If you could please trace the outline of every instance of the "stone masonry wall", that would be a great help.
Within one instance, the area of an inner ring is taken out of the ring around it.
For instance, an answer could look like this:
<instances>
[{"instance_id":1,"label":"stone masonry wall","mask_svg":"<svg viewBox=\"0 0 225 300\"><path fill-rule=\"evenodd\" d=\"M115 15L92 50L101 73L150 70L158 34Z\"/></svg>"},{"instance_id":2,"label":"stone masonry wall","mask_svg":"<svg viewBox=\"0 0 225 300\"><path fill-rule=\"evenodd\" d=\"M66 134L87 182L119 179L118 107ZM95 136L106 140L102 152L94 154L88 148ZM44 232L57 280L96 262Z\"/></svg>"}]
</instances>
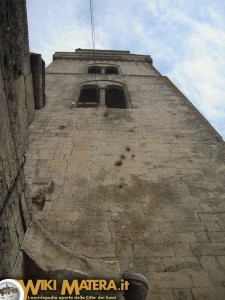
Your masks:
<instances>
[{"instance_id":1,"label":"stone masonry wall","mask_svg":"<svg viewBox=\"0 0 225 300\"><path fill-rule=\"evenodd\" d=\"M224 143L219 135L169 80L161 75L148 63L149 72L143 62L143 75L141 63L129 62L118 62L123 73L132 75L98 75L96 80L116 80L125 84L133 105L133 109L78 108L70 104L76 99L77 91L80 83L93 79L94 75L88 75L83 73L90 61L77 62L61 61L54 61L48 69L47 80L47 105L37 116L30 128L30 145L26 170L27 179L32 191L33 210L36 217L55 239L67 247L96 261L106 267L117 270L143 273L148 278L150 285L149 300L162 299L174 300L183 299L224 299L225 291L224 283L225 273L225 204L224 200L225 150ZM126 73L122 69L126 63Z\"/></svg>"},{"instance_id":2,"label":"stone masonry wall","mask_svg":"<svg viewBox=\"0 0 225 300\"><path fill-rule=\"evenodd\" d=\"M32 79L29 56L27 24L25 1L3 0L0 3L0 278L9 278L11 273L24 237L29 217L25 203L26 195L26 191L23 168L24 164L24 155L28 145L28 122L31 123L34 117L34 105Z\"/></svg>"},{"instance_id":3,"label":"stone masonry wall","mask_svg":"<svg viewBox=\"0 0 225 300\"><path fill-rule=\"evenodd\" d=\"M127 63L127 62L120 61L120 62L101 61L95 60L95 64L99 66L104 65L109 65L118 66L122 75L155 75L155 76L159 75L159 72L152 67L150 69L149 64L150 63L145 63L136 61ZM79 76L85 76L86 78L87 69L89 65L93 65L94 61L89 61L85 63L82 61L76 60L78 61L60 60L56 60L48 66L46 70L47 72L54 73L62 73L62 69L64 74L74 73L75 74L79 74Z\"/></svg>"},{"instance_id":4,"label":"stone masonry wall","mask_svg":"<svg viewBox=\"0 0 225 300\"><path fill-rule=\"evenodd\" d=\"M41 54L33 53L30 54L31 69L33 81L33 87L34 97L35 109L40 109L44 107L45 105L45 63L41 57Z\"/></svg>"}]
</instances>

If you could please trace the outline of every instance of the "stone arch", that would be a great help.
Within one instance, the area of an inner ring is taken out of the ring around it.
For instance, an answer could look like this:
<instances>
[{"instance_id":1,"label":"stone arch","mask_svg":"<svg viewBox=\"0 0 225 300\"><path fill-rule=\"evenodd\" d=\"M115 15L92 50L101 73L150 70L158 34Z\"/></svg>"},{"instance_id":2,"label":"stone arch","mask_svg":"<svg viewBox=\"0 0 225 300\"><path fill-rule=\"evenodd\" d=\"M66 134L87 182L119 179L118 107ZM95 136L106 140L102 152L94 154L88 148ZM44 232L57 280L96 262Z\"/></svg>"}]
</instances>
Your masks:
<instances>
[{"instance_id":1,"label":"stone arch","mask_svg":"<svg viewBox=\"0 0 225 300\"><path fill-rule=\"evenodd\" d=\"M112 80L91 80L80 83L75 97L75 101L77 107L96 107L121 108L133 108L130 100L129 94L127 90L126 85L118 81ZM84 97L88 100L94 92L82 92L88 89L96 89L97 98L93 98L95 101L83 101ZM116 99L113 105L112 101L113 98ZM107 101L105 100L107 96ZM87 98L86 97L87 94Z\"/></svg>"},{"instance_id":2,"label":"stone arch","mask_svg":"<svg viewBox=\"0 0 225 300\"><path fill-rule=\"evenodd\" d=\"M85 71L85 73L92 74L100 74L105 75L103 74L110 75L121 74L121 69L119 65L115 64L102 62L98 62L97 65L96 65L92 63L87 65Z\"/></svg>"}]
</instances>

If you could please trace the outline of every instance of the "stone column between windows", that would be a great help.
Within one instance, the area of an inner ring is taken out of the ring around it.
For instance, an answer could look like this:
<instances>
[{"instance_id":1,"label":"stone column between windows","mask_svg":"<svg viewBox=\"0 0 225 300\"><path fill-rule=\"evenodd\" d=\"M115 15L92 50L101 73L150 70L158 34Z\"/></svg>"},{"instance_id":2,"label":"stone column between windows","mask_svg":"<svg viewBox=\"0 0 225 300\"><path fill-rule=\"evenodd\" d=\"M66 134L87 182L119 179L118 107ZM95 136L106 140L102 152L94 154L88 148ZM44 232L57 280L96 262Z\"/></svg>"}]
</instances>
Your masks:
<instances>
[{"instance_id":1,"label":"stone column between windows","mask_svg":"<svg viewBox=\"0 0 225 300\"><path fill-rule=\"evenodd\" d=\"M100 94L99 103L99 107L105 107L105 88L100 88Z\"/></svg>"},{"instance_id":2,"label":"stone column between windows","mask_svg":"<svg viewBox=\"0 0 225 300\"><path fill-rule=\"evenodd\" d=\"M105 68L103 66L101 69L101 74L103 74L104 76L105 72Z\"/></svg>"}]
</instances>

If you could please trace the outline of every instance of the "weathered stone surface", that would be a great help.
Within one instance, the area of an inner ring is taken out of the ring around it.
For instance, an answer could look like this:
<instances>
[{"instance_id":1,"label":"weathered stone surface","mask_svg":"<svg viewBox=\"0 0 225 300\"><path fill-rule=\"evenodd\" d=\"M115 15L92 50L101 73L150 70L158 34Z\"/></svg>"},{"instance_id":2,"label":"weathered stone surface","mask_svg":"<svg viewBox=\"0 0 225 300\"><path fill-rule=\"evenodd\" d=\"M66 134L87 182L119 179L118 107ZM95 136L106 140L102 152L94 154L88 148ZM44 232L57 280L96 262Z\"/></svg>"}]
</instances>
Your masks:
<instances>
[{"instance_id":1,"label":"weathered stone surface","mask_svg":"<svg viewBox=\"0 0 225 300\"><path fill-rule=\"evenodd\" d=\"M0 231L1 256L0 271L0 278L6 278L10 276L12 270L26 231L28 214L25 202L27 198L24 175L24 157L28 144L28 123L32 122L34 115L34 106L32 86L32 77L30 72L28 40L25 0L20 1L4 0L0 4L0 38L1 42L0 59L0 218L1 222Z\"/></svg>"},{"instance_id":2,"label":"weathered stone surface","mask_svg":"<svg viewBox=\"0 0 225 300\"><path fill-rule=\"evenodd\" d=\"M173 289L174 300L194 300L191 290L192 289Z\"/></svg>"},{"instance_id":3,"label":"weathered stone surface","mask_svg":"<svg viewBox=\"0 0 225 300\"><path fill-rule=\"evenodd\" d=\"M187 274L183 272L168 272L164 273L155 273L154 276L154 286L156 286L158 288L189 288L193 287L193 284L190 275Z\"/></svg>"},{"instance_id":4,"label":"weathered stone surface","mask_svg":"<svg viewBox=\"0 0 225 300\"><path fill-rule=\"evenodd\" d=\"M25 154L28 146L28 127L32 122L34 118L34 108L33 83L30 65L30 57L28 43L27 16L26 15L26 1L3 0L0 4L0 39L1 43L0 58L0 218L1 222L0 231L1 254L0 273L0 278L5 278L10 277L20 248L21 247L30 218L29 206L28 201L29 195L24 175ZM44 197L34 197L33 201L41 207ZM42 68L43 73L45 68Z\"/></svg>"},{"instance_id":5,"label":"weathered stone surface","mask_svg":"<svg viewBox=\"0 0 225 300\"><path fill-rule=\"evenodd\" d=\"M224 226L224 175L225 149L223 142L215 131L192 105L168 79L160 75L144 57L136 57L121 53L115 57L103 55L102 59L96 60L96 64L102 65L112 64L117 66L120 71L117 75L96 74L97 83L109 82L113 85L119 82L124 85L128 93L133 109L93 108L78 108L73 103L78 102L80 83L96 84L94 74L87 74L87 67L94 63L90 53L85 60L80 60L82 53L81 49L78 53L56 54L54 62L47 68L46 86L47 106L41 111L37 111L36 118L30 129L31 141L26 168L26 175L30 186L35 185L38 179L51 180L54 184L54 190L46 195L46 200L42 211L35 212L35 216L53 237L70 249L94 259L101 264L105 261L114 261L121 271L141 272L147 277L151 288L147 299L179 299L182 293L184 299L188 299L192 296L197 300L203 297L221 296L223 291L221 272L217 272L218 265L224 266L225 249L223 240ZM115 165L115 161L122 161L120 165Z\"/></svg>"},{"instance_id":6,"label":"weathered stone surface","mask_svg":"<svg viewBox=\"0 0 225 300\"><path fill-rule=\"evenodd\" d=\"M216 299L219 300L223 300L224 298L225 292L225 288L223 287L214 287L212 288L193 288L192 290L193 296L194 294L195 299L202 300L212 300Z\"/></svg>"},{"instance_id":7,"label":"weathered stone surface","mask_svg":"<svg viewBox=\"0 0 225 300\"><path fill-rule=\"evenodd\" d=\"M164 266L163 271L166 272L174 272L181 271L185 269L193 269L200 270L201 268L201 267L197 259L192 256L188 257L189 256L183 257L178 256L180 257L164 258L163 261Z\"/></svg>"},{"instance_id":8,"label":"weathered stone surface","mask_svg":"<svg viewBox=\"0 0 225 300\"><path fill-rule=\"evenodd\" d=\"M217 259L221 268L221 269L225 269L225 256L219 256L221 257L217 257Z\"/></svg>"},{"instance_id":9,"label":"weathered stone surface","mask_svg":"<svg viewBox=\"0 0 225 300\"><path fill-rule=\"evenodd\" d=\"M212 281L208 271L192 271L193 270L189 271L189 273L191 276L193 283L195 287L211 287L213 286L213 282Z\"/></svg>"},{"instance_id":10,"label":"weathered stone surface","mask_svg":"<svg viewBox=\"0 0 225 300\"><path fill-rule=\"evenodd\" d=\"M97 296L99 295L106 296L103 298L110 299L106 297L113 296L113 299L128 300L134 299L141 300L145 300L148 289L148 283L145 276L137 273L123 272L114 268L104 268L92 259L81 255L72 251L55 241L43 228L39 223L33 220L27 231L25 240L21 248L13 276L26 279L53 278L57 281L57 290L52 292L54 296L57 295L61 295L61 288L62 280L85 279L97 279L114 280L119 289L116 291L108 291L101 290L93 291L91 290L81 291L81 295ZM127 291L120 287L122 280L128 281L129 286L129 290ZM113 264L118 266L118 262L111 261Z\"/></svg>"},{"instance_id":11,"label":"weathered stone surface","mask_svg":"<svg viewBox=\"0 0 225 300\"><path fill-rule=\"evenodd\" d=\"M30 56L31 65L31 69L33 81L33 87L34 97L35 109L40 109L44 107L46 103L45 98L45 63L41 57L41 54L31 53Z\"/></svg>"},{"instance_id":12,"label":"weathered stone surface","mask_svg":"<svg viewBox=\"0 0 225 300\"><path fill-rule=\"evenodd\" d=\"M203 268L203 269L208 270L219 270L220 268L218 263L216 259L216 257L210 256L201 256L203 257L199 257L199 260ZM218 257L218 261L219 259L221 257Z\"/></svg>"}]
</instances>

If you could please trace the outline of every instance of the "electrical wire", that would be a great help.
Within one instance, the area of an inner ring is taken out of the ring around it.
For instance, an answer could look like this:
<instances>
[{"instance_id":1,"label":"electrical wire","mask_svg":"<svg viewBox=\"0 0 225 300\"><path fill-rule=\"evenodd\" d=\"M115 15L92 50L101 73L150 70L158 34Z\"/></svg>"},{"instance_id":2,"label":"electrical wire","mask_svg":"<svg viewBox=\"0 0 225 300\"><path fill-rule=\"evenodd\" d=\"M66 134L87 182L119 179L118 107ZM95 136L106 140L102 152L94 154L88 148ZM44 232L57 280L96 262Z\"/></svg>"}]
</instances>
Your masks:
<instances>
[{"instance_id":1,"label":"electrical wire","mask_svg":"<svg viewBox=\"0 0 225 300\"><path fill-rule=\"evenodd\" d=\"M90 9L91 23L91 27L92 43L93 54L94 66L94 70L96 86L97 86L97 80L96 76L97 72L96 61L95 44L95 32L94 15L94 7L93 0L90 0ZM96 97L98 100L99 96L99 90L97 87L96 92Z\"/></svg>"},{"instance_id":2,"label":"electrical wire","mask_svg":"<svg viewBox=\"0 0 225 300\"><path fill-rule=\"evenodd\" d=\"M93 53L95 59L95 33L94 18L94 13L93 0L90 0L90 7L91 23L92 39Z\"/></svg>"}]
</instances>

